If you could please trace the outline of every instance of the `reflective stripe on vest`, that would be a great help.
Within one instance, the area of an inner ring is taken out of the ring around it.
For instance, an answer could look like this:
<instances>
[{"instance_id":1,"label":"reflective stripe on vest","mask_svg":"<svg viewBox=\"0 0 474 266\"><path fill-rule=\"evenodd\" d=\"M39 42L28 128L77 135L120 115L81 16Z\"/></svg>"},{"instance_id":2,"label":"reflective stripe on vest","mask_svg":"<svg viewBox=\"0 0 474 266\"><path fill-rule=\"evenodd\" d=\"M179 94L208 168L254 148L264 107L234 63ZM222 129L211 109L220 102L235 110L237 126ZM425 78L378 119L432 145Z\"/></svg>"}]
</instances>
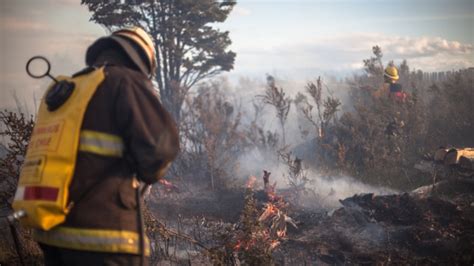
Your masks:
<instances>
[{"instance_id":1,"label":"reflective stripe on vest","mask_svg":"<svg viewBox=\"0 0 474 266\"><path fill-rule=\"evenodd\" d=\"M80 138L79 151L88 152L100 155L114 157L121 157L123 153L124 147L121 137L111 134L96 131L88 130L82 130L80 134Z\"/></svg>"},{"instance_id":2,"label":"reflective stripe on vest","mask_svg":"<svg viewBox=\"0 0 474 266\"><path fill-rule=\"evenodd\" d=\"M140 254L140 238L138 233L130 231L111 230L103 229L89 229L65 227L60 226L48 231L38 230L34 230L33 238L39 242L53 246L78 250L82 250L102 252L121 253ZM145 236L146 245L145 246L145 255L148 256L150 255L149 239Z\"/></svg>"}]
</instances>

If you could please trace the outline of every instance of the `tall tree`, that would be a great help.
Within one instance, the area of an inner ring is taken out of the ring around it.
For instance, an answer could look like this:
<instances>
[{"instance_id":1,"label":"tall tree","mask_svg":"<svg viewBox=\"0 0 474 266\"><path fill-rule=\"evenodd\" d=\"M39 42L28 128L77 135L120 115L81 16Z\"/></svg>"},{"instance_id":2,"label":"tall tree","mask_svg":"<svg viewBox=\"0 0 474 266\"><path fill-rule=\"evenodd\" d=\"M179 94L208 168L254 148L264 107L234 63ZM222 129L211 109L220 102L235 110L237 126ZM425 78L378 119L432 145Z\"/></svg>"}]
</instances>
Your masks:
<instances>
[{"instance_id":1,"label":"tall tree","mask_svg":"<svg viewBox=\"0 0 474 266\"><path fill-rule=\"evenodd\" d=\"M87 6L92 13L91 20L102 25L111 31L124 26L140 26L147 30L154 40L156 46L157 66L155 77L163 103L179 122L182 104L186 95L192 86L203 79L211 77L223 71L230 71L233 67L236 54L228 49L231 42L228 31L221 31L212 26L216 23L224 22L232 10L236 1L228 0L221 1L207 0L157 0L113 1L81 0L82 4Z\"/></svg>"}]
</instances>

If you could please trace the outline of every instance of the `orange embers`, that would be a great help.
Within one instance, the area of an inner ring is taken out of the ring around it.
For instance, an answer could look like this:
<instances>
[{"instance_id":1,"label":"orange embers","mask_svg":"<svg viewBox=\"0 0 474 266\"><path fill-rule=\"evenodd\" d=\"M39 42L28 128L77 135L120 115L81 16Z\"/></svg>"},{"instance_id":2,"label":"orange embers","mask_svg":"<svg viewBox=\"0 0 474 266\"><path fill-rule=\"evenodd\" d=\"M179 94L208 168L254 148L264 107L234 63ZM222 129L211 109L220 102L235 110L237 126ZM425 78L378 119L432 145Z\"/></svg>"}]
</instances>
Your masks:
<instances>
[{"instance_id":1,"label":"orange embers","mask_svg":"<svg viewBox=\"0 0 474 266\"><path fill-rule=\"evenodd\" d=\"M281 242L280 242L286 235L287 228L285 223L290 223L294 225L291 219L278 208L276 204L270 203L266 203L262 212L257 219L259 226L255 227L249 235L241 235L233 247L234 251L247 251L257 249L263 249L269 251L269 252L279 246Z\"/></svg>"},{"instance_id":2,"label":"orange embers","mask_svg":"<svg viewBox=\"0 0 474 266\"><path fill-rule=\"evenodd\" d=\"M242 245L242 241L241 240L237 240L237 242L235 246L234 245L234 250L237 251L241 249Z\"/></svg>"},{"instance_id":3,"label":"orange embers","mask_svg":"<svg viewBox=\"0 0 474 266\"><path fill-rule=\"evenodd\" d=\"M280 213L280 211L274 204L270 203L266 203L264 209L263 213L260 216L258 220L261 222L264 222L272 218Z\"/></svg>"},{"instance_id":4,"label":"orange embers","mask_svg":"<svg viewBox=\"0 0 474 266\"><path fill-rule=\"evenodd\" d=\"M281 208L285 206L283 201L280 201L275 204L271 203L266 203L263 212L260 216L258 220L264 224L269 226L269 231L270 237L274 240L278 240L286 236L287 228L287 222L296 228L296 226L291 218L284 213ZM281 206L280 208L277 206Z\"/></svg>"},{"instance_id":5,"label":"orange embers","mask_svg":"<svg viewBox=\"0 0 474 266\"><path fill-rule=\"evenodd\" d=\"M234 243L233 250L237 252L257 252L271 253L273 249L279 246L282 239L286 236L287 228L286 224L290 223L294 225L292 219L285 214L285 209L287 208L287 204L282 197L276 194L276 183L269 185L269 172L264 174L264 191L267 197L262 209L258 210L257 207L258 205L253 196L253 189L256 179L254 176L250 176L246 184L247 189L246 202L246 206L244 209L244 214L241 219L241 230L238 234Z\"/></svg>"},{"instance_id":6,"label":"orange embers","mask_svg":"<svg viewBox=\"0 0 474 266\"><path fill-rule=\"evenodd\" d=\"M273 250L274 249L278 246L280 245L280 241L276 240L272 240L270 244L270 248Z\"/></svg>"},{"instance_id":7,"label":"orange embers","mask_svg":"<svg viewBox=\"0 0 474 266\"><path fill-rule=\"evenodd\" d=\"M254 176L249 176L248 181L247 179L246 187L249 189L253 189L254 186L256 181L256 177Z\"/></svg>"},{"instance_id":8,"label":"orange embers","mask_svg":"<svg viewBox=\"0 0 474 266\"><path fill-rule=\"evenodd\" d=\"M276 186L277 182L274 182L273 185L270 185L270 178L271 172L264 170L263 180L264 182L264 190L267 196L269 202L274 202L278 201L283 200L282 197L278 196L276 193Z\"/></svg>"},{"instance_id":9,"label":"orange embers","mask_svg":"<svg viewBox=\"0 0 474 266\"><path fill-rule=\"evenodd\" d=\"M234 251L244 250L247 251L253 247L257 242L257 239L255 238L253 238L248 241L238 240L237 241L236 245L234 247Z\"/></svg>"},{"instance_id":10,"label":"orange embers","mask_svg":"<svg viewBox=\"0 0 474 266\"><path fill-rule=\"evenodd\" d=\"M268 201L273 202L282 201L283 203L283 199L282 197L277 195L275 187L276 187L276 181L273 185L269 185L265 187L265 191L268 198Z\"/></svg>"},{"instance_id":11,"label":"orange embers","mask_svg":"<svg viewBox=\"0 0 474 266\"><path fill-rule=\"evenodd\" d=\"M178 193L179 192L179 188L169 181L163 178L159 180L159 182L163 187L167 193L176 192Z\"/></svg>"}]
</instances>

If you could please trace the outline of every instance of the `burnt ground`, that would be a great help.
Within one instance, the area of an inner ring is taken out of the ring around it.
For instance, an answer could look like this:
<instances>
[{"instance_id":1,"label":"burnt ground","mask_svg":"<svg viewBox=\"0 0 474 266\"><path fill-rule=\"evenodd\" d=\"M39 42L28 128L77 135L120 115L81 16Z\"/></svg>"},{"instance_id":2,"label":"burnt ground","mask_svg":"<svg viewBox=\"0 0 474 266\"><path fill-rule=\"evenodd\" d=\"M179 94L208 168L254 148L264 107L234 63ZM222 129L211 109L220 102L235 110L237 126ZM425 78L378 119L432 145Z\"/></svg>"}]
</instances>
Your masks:
<instances>
[{"instance_id":1,"label":"burnt ground","mask_svg":"<svg viewBox=\"0 0 474 266\"><path fill-rule=\"evenodd\" d=\"M385 196L375 196L371 194L364 194L342 200L344 207L337 210L330 216L324 217L321 222L314 224L311 220L309 225L304 225L305 217L298 216L294 218L304 224L299 229L290 233L287 241L283 243L282 252L292 254L303 254L307 263L322 262L330 265L353 264L360 265L389 264L414 264L473 265L474 221L472 214L472 206L461 206L453 202L430 196L425 198L418 198L408 194Z\"/></svg>"},{"instance_id":2,"label":"burnt ground","mask_svg":"<svg viewBox=\"0 0 474 266\"><path fill-rule=\"evenodd\" d=\"M147 199L148 206L154 211L155 215L158 219L171 220L178 218L179 214L188 217L199 217L204 216L209 219L217 220L221 220L225 222L236 222L244 205L244 197L245 189L227 189L216 192L210 191L206 188L192 192L176 193L163 193L163 191L156 190L152 192L152 195L158 195Z\"/></svg>"},{"instance_id":3,"label":"burnt ground","mask_svg":"<svg viewBox=\"0 0 474 266\"><path fill-rule=\"evenodd\" d=\"M453 180L440 182L434 187L427 186L409 193L378 196L371 194L361 194L341 200L341 208L334 210L305 209L292 206L288 207L288 214L297 224L298 228L288 227L288 233L278 248L273 253L274 262L279 265L383 265L387 264L446 265L474 265L474 180ZM158 219L165 221L178 217L183 221L194 216L205 217L209 227L207 231L213 231L217 223L230 225L237 222L244 203L244 190L231 190L216 194L204 191L190 194L171 195L147 202L151 209ZM255 191L256 199L265 200L261 191ZM202 226L200 230L206 231Z\"/></svg>"},{"instance_id":4,"label":"burnt ground","mask_svg":"<svg viewBox=\"0 0 474 266\"><path fill-rule=\"evenodd\" d=\"M273 253L274 262L278 265L418 265L474 265L474 180L451 180L420 188L410 193L379 196L371 194L361 194L341 200L341 207L335 210L315 209L306 209L290 204L286 212L296 224L297 228L289 226L287 235ZM190 192L166 194L161 191L159 195L147 198L147 205L152 214L171 231L161 232L149 232L150 236L155 237L161 247L154 247L153 265L208 265L212 263L206 254L206 249L221 245L226 238L225 234L232 231L238 221L244 206L245 189L232 189L211 193L207 188ZM2 262L10 261L6 265L14 265L18 264L7 224L3 223L0 226L4 235L1 242ZM22 238L28 265L41 265L41 259L36 247L28 247L30 240ZM255 193L259 208L267 199L265 193L258 189ZM173 233L182 234L191 238L173 238Z\"/></svg>"}]
</instances>

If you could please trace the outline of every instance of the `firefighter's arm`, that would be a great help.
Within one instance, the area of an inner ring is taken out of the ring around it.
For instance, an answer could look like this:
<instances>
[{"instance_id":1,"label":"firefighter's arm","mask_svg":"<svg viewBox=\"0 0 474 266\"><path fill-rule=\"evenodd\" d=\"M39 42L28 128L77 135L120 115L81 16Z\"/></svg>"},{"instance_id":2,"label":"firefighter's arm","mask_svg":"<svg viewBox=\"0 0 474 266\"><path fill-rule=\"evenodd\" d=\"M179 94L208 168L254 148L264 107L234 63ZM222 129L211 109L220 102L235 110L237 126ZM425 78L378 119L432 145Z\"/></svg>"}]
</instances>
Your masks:
<instances>
[{"instance_id":1,"label":"firefighter's arm","mask_svg":"<svg viewBox=\"0 0 474 266\"><path fill-rule=\"evenodd\" d=\"M179 141L177 128L170 114L164 109L152 87L151 83L146 83L128 79L124 79L121 83L118 96L116 100L116 120L125 143L126 154L130 155L136 167L137 178L149 184L156 182L163 176L170 165L177 155L179 148Z\"/></svg>"}]
</instances>

